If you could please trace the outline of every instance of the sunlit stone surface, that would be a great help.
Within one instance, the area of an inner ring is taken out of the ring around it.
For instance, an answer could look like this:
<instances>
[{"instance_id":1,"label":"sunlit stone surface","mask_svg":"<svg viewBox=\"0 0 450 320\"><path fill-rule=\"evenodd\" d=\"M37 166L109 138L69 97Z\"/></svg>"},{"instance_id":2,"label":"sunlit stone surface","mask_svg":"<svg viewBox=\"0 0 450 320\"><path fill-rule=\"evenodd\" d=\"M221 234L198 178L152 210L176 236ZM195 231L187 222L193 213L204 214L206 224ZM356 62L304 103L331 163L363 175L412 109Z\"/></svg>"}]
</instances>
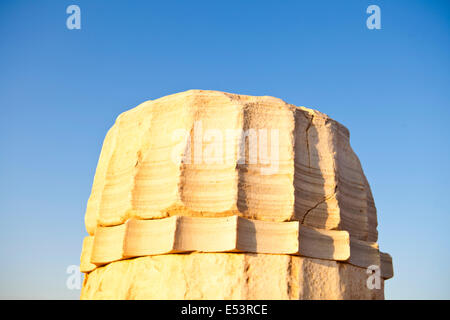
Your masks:
<instances>
[{"instance_id":1,"label":"sunlit stone surface","mask_svg":"<svg viewBox=\"0 0 450 320\"><path fill-rule=\"evenodd\" d=\"M214 91L191 90L144 103L120 115L106 136L100 156L85 217L86 228L90 236L84 240L81 268L86 274L81 297L85 299L109 298L116 299L380 299L384 297L383 278L380 289L368 289L366 268L373 264L383 267L381 273L384 279L392 277L392 260L388 254L379 254L376 210L370 188L358 158L350 146L348 129L316 110L291 105L277 98L244 96ZM246 218L239 223L225 218L235 216ZM200 220L182 220L182 216L204 218ZM214 230L223 230L220 236L214 237Z\"/></svg>"}]
</instances>

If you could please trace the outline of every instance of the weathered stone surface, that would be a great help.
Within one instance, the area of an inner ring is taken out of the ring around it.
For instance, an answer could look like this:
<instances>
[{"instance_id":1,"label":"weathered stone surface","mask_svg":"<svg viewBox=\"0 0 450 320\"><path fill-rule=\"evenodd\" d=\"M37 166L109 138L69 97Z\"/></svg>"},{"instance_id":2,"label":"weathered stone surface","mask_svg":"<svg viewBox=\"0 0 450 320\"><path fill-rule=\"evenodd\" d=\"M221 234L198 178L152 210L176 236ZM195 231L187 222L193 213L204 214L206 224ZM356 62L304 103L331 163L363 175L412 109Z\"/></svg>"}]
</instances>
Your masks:
<instances>
[{"instance_id":1,"label":"weathered stone surface","mask_svg":"<svg viewBox=\"0 0 450 320\"><path fill-rule=\"evenodd\" d=\"M97 269L85 276L81 299L384 299L383 288L370 290L366 287L367 275L365 269L340 262L284 255L229 253L193 253L189 254L173 254L143 257L115 262Z\"/></svg>"},{"instance_id":2,"label":"weathered stone surface","mask_svg":"<svg viewBox=\"0 0 450 320\"><path fill-rule=\"evenodd\" d=\"M347 231L330 230L320 229L300 225L298 221L280 222L253 220L235 216L221 217L199 217L173 216L168 218L145 220L139 219L129 219L127 223L109 227L98 226L95 236L86 237L83 246L81 261L84 270L92 271L91 264L98 266L115 261L133 257L171 253L196 252L240 252L300 255L315 258L342 261L348 260L350 256L350 239ZM379 261L377 247L376 250L354 250L351 261ZM370 247L371 243L358 240L364 248ZM368 266L353 263L358 266L366 267ZM373 260L374 255L378 260Z\"/></svg>"},{"instance_id":3,"label":"weathered stone surface","mask_svg":"<svg viewBox=\"0 0 450 320\"><path fill-rule=\"evenodd\" d=\"M362 241L351 237L350 242L350 254L349 263L361 267L366 268L372 265L380 266L380 254L379 249L377 243L369 242Z\"/></svg>"},{"instance_id":4,"label":"weathered stone surface","mask_svg":"<svg viewBox=\"0 0 450 320\"><path fill-rule=\"evenodd\" d=\"M100 156L84 220L89 236L84 239L80 269L87 273L82 292L82 299L380 299L384 298L383 279L381 289L369 290L366 284L368 275L365 268L374 264L380 267L384 280L393 276L391 256L379 253L376 209L370 188L358 158L350 146L348 130L338 122L317 111L288 104L278 98L245 96L213 91L191 90L144 103L121 114L106 136Z\"/></svg>"},{"instance_id":5,"label":"weathered stone surface","mask_svg":"<svg viewBox=\"0 0 450 320\"><path fill-rule=\"evenodd\" d=\"M135 108L121 114L105 138L86 212L86 226L89 234L93 235L98 225L112 226L124 223L128 218L153 219L174 215L199 216L217 216L238 215L256 220L277 221L299 220L302 224L318 228L346 230L357 239L376 241L376 214L370 189L358 159L350 146L348 129L318 111L291 105L272 97L252 97L213 91L191 90L144 103ZM242 144L246 146L243 164L239 148ZM267 140L267 151L259 145L262 138ZM186 155L190 140L191 153ZM181 162L183 156L191 163ZM246 132L247 136L242 136L239 130ZM190 139L183 134L190 133ZM271 144L278 139L278 145ZM220 145L222 150L214 149Z\"/></svg>"},{"instance_id":6,"label":"weathered stone surface","mask_svg":"<svg viewBox=\"0 0 450 320\"><path fill-rule=\"evenodd\" d=\"M385 279L389 279L393 277L394 275L393 265L392 261L392 257L387 253L380 252L380 258L381 276Z\"/></svg>"}]
</instances>

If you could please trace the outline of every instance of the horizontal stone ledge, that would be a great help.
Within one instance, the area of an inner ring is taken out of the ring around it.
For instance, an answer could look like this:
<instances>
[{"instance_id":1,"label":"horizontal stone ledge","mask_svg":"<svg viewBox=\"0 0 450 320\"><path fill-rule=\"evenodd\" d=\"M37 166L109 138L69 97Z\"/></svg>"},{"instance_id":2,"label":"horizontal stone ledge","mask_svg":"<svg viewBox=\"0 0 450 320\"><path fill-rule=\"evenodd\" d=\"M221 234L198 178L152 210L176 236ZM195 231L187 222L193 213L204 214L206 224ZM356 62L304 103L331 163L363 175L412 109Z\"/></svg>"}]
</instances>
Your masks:
<instances>
[{"instance_id":1,"label":"horizontal stone ledge","mask_svg":"<svg viewBox=\"0 0 450 320\"><path fill-rule=\"evenodd\" d=\"M364 268L375 266L380 268L381 276L383 278L386 280L393 277L393 268L392 257L387 253L379 251L378 243L362 241L354 238L350 238L350 257L348 261L352 265Z\"/></svg>"},{"instance_id":2,"label":"horizontal stone ledge","mask_svg":"<svg viewBox=\"0 0 450 320\"><path fill-rule=\"evenodd\" d=\"M282 222L272 222L248 219L236 216L220 217L199 217L173 216L168 218L148 220L131 219L120 225L109 227L98 227L94 236L89 236L84 239L81 258L80 271L87 273L98 267L115 261L137 257L173 253L196 252L238 252L299 255L314 258L339 261L347 261L353 265L366 268L372 264L380 265L380 256L377 245L354 239L351 240L347 231L319 229L302 225L298 221ZM392 261L385 257L383 260L385 272L381 274L387 277L392 274Z\"/></svg>"},{"instance_id":3,"label":"horizontal stone ledge","mask_svg":"<svg viewBox=\"0 0 450 320\"><path fill-rule=\"evenodd\" d=\"M388 253L380 252L381 275L383 278L388 279L392 278L394 275L392 258Z\"/></svg>"},{"instance_id":4,"label":"horizontal stone ledge","mask_svg":"<svg viewBox=\"0 0 450 320\"><path fill-rule=\"evenodd\" d=\"M368 242L359 240L352 237L350 240L350 254L349 263L356 266L364 268L368 268L368 267L373 265L380 266L380 254L378 244L374 242Z\"/></svg>"}]
</instances>

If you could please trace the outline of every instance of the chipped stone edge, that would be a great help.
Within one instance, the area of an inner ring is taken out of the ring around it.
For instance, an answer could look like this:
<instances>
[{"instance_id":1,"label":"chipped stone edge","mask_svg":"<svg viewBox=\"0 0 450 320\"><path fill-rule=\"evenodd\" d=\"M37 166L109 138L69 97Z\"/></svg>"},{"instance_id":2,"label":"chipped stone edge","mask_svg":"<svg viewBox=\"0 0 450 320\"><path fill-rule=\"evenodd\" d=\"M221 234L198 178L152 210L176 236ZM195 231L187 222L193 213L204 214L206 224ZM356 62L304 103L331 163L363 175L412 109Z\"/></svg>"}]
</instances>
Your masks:
<instances>
[{"instance_id":1,"label":"chipped stone edge","mask_svg":"<svg viewBox=\"0 0 450 320\"><path fill-rule=\"evenodd\" d=\"M298 221L280 222L274 222L255 220L235 216L221 217L198 217L172 216L167 218L147 220L137 219L129 219L124 224L106 227L98 227L94 236L88 236L84 238L81 256L80 272L87 273L112 262L137 257L175 253L196 252L250 253L287 254L319 259L339 261L363 268L367 268L372 265L380 266L382 278L386 280L393 277L392 257L388 254L380 251L376 242L367 242L350 237L347 231L319 229L302 225ZM223 239L215 246L214 241L219 238ZM207 228L201 228L206 222ZM277 241L277 245L272 245L273 241Z\"/></svg>"}]
</instances>

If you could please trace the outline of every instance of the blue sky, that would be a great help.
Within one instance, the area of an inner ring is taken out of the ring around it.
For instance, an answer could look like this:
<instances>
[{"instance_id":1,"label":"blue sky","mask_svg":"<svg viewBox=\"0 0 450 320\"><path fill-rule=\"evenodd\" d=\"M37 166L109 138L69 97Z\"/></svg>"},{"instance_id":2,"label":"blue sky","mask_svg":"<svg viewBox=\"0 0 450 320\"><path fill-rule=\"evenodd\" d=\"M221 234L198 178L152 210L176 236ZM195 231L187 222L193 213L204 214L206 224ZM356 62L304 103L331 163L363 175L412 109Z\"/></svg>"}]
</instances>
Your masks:
<instances>
[{"instance_id":1,"label":"blue sky","mask_svg":"<svg viewBox=\"0 0 450 320\"><path fill-rule=\"evenodd\" d=\"M79 291L66 289L67 265L78 264L82 239L85 235L84 213L103 139L118 114L147 100L190 89L210 89L250 95L269 95L281 98L290 103L318 109L347 126L351 134L351 144L360 158L372 188L378 210L380 248L394 256L395 277L386 282L386 297L393 299L415 299L450 298L449 180L450 146L449 118L450 114L450 5L448 1L405 0L378 1L119 1L11 1L0 1L0 212L1 216L0 251L2 270L0 277L0 298L79 298ZM75 3L81 7L81 30L67 30L66 7ZM374 3L381 8L381 30L368 30L366 8Z\"/></svg>"}]
</instances>

